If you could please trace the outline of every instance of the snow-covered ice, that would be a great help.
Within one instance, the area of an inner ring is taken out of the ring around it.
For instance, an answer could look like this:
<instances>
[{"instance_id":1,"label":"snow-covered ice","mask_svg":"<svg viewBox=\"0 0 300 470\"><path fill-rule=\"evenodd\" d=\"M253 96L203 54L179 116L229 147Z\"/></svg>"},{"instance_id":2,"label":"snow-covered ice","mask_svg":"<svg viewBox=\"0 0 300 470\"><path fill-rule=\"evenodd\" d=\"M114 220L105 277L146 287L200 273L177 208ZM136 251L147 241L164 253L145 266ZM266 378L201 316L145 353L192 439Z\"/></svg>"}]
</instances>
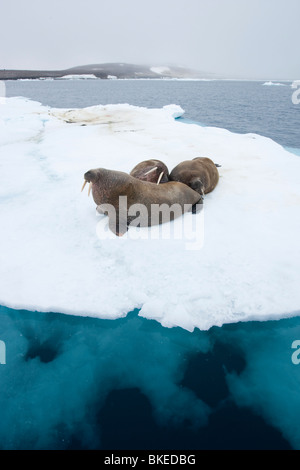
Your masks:
<instances>
[{"instance_id":1,"label":"snow-covered ice","mask_svg":"<svg viewBox=\"0 0 300 470\"><path fill-rule=\"evenodd\" d=\"M203 329L241 321L274 319L298 315L300 311L299 268L300 190L299 186L300 160L272 140L255 134L239 135L223 129L186 125L173 119L184 113L180 107L172 105L159 109L146 109L125 104L101 106L70 110L50 108L24 98L2 98L0 109L0 158L1 174L0 197L1 230L0 235L0 304L10 307L113 319L124 316L135 308L140 308L140 316L156 320L166 327L178 326L190 331L196 328ZM221 165L219 185L214 192L206 197L204 213L194 215L204 222L204 244L200 250L187 250L188 235L182 239L158 240L140 237L105 238L99 224L103 217L97 216L93 200L80 192L84 174L88 169L102 167L129 172L140 161L152 158L164 160L170 170L181 161L199 156L208 156Z\"/></svg>"}]
</instances>

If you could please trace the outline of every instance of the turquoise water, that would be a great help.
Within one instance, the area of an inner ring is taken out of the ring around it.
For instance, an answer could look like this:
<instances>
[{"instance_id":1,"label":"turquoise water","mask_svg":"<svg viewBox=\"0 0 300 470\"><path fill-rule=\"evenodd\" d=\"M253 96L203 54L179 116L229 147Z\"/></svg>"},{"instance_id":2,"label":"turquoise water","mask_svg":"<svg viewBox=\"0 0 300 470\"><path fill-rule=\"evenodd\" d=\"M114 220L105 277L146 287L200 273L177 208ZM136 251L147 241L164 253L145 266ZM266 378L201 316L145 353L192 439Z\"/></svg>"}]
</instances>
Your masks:
<instances>
[{"instance_id":1,"label":"turquoise water","mask_svg":"<svg viewBox=\"0 0 300 470\"><path fill-rule=\"evenodd\" d=\"M111 321L49 313L21 311L0 307L0 448L5 449L213 449L300 449L299 405L300 369L294 355L293 342L300 340L300 318L268 322L251 322L228 325L205 332L190 333L178 328L166 329L156 322L140 318L137 310L128 314L126 318ZM187 112L182 122L223 127L236 132L255 132L272 138L300 156L299 126L300 106L291 105L291 87L264 87L258 82L186 82L114 81L36 82L7 82L7 96L22 95L56 107L78 107L99 104L125 102L141 106L158 107L172 103L180 104Z\"/></svg>"},{"instance_id":2,"label":"turquoise water","mask_svg":"<svg viewBox=\"0 0 300 470\"><path fill-rule=\"evenodd\" d=\"M298 156L300 156L300 149L288 147L286 147L286 151L287 150L292 153L293 153Z\"/></svg>"},{"instance_id":3,"label":"turquoise water","mask_svg":"<svg viewBox=\"0 0 300 470\"><path fill-rule=\"evenodd\" d=\"M264 449L300 448L299 410L300 398L299 394L300 368L292 363L292 343L300 337L300 319L281 320L277 322L247 323L214 328L207 332L197 331L190 333L178 328L166 329L156 322L139 318L138 311L130 312L126 318L112 321L70 316L53 313L18 311L2 307L0 311L0 337L6 346L6 364L0 365L1 396L0 448L5 449Z\"/></svg>"}]
</instances>

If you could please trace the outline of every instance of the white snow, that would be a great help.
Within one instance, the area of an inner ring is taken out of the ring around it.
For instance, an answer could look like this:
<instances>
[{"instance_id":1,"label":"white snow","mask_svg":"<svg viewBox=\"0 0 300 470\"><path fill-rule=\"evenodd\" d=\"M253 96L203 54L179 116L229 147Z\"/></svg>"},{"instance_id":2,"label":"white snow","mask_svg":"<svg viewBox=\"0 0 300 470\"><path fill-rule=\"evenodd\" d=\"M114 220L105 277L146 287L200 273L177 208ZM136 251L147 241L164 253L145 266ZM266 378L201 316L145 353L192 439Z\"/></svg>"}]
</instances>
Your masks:
<instances>
[{"instance_id":1,"label":"white snow","mask_svg":"<svg viewBox=\"0 0 300 470\"><path fill-rule=\"evenodd\" d=\"M72 80L89 79L97 79L97 77L93 74L69 74L58 78L61 79L68 79Z\"/></svg>"},{"instance_id":2,"label":"white snow","mask_svg":"<svg viewBox=\"0 0 300 470\"><path fill-rule=\"evenodd\" d=\"M1 221L0 244L0 304L10 307L113 319L124 316L135 308L141 308L140 316L157 320L165 327L178 326L191 331L195 328L206 330L213 326L242 321L274 319L298 315L300 311L300 252L299 247L300 215L300 159L269 139L254 134L240 135L221 129L182 124L173 119L183 113L180 107L173 105L158 109L139 108L126 104L102 106L70 110L48 108L24 98L3 98L0 107L0 215ZM190 233L184 232L182 239L155 239L145 236L155 232L156 228L131 231L123 238L105 235L102 216L97 216L93 199L80 192L84 174L88 169L102 167L129 172L140 161L151 158L163 159L170 171L180 162L198 156L208 156L221 165L220 182L216 190L205 198L205 211L195 216L187 213L183 220L200 221L197 230L204 232L204 244L193 250L187 250Z\"/></svg>"},{"instance_id":3,"label":"white snow","mask_svg":"<svg viewBox=\"0 0 300 470\"><path fill-rule=\"evenodd\" d=\"M170 72L170 68L166 66L159 66L157 67L151 67L150 70L155 73L160 75L165 73Z\"/></svg>"}]
</instances>

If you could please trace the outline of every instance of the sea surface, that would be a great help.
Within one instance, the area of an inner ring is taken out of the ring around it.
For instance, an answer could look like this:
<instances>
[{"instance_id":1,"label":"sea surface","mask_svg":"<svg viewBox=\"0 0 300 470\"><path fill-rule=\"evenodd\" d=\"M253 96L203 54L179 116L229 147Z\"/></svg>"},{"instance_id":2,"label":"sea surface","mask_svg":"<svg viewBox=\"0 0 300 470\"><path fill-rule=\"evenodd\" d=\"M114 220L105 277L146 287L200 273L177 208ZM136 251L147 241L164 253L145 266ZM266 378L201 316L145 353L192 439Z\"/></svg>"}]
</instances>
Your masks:
<instances>
[{"instance_id":1,"label":"sea surface","mask_svg":"<svg viewBox=\"0 0 300 470\"><path fill-rule=\"evenodd\" d=\"M0 449L202 450L207 449L300 449L300 362L295 341L300 341L300 318L263 322L249 322L213 328L207 332L195 331L190 333L179 328L166 329L157 322L143 319L136 310L117 320L102 320L61 314L57 312L44 313L14 310L1 306L0 314ZM113 103L123 103L154 108L175 103L185 110L182 126L194 121L200 125L221 127L239 133L257 133L270 138L300 155L300 105L293 105L291 82L280 86L263 86L263 82L214 81L116 80L39 80L6 82L6 96L24 96L50 106L62 108L73 108Z\"/></svg>"},{"instance_id":2,"label":"sea surface","mask_svg":"<svg viewBox=\"0 0 300 470\"><path fill-rule=\"evenodd\" d=\"M132 105L154 108L159 108L165 105L174 104L180 105L185 111L184 119L188 121L195 121L203 125L224 128L234 132L243 133L256 133L270 138L284 146L300 149L300 105L293 104L292 97L295 90L291 88L292 82L282 82L282 86L264 86L263 82L249 81L202 81L168 80L32 80L6 81L6 96L25 96L49 106L63 108L72 108L92 106L98 104L109 104L128 103Z\"/></svg>"}]
</instances>

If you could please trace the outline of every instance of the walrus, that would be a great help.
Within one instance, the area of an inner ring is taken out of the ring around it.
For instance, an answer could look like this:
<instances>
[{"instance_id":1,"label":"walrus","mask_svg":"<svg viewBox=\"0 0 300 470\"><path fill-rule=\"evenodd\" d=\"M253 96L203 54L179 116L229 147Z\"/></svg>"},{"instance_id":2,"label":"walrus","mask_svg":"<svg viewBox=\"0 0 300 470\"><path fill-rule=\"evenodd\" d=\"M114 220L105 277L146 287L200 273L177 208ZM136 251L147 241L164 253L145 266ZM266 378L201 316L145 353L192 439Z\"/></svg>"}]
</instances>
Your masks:
<instances>
[{"instance_id":1,"label":"walrus","mask_svg":"<svg viewBox=\"0 0 300 470\"><path fill-rule=\"evenodd\" d=\"M109 219L109 229L118 236L124 235L127 231L130 225L144 227L161 224L173 220L188 211L197 211L202 203L202 199L201 195L183 183L177 182L169 182L158 185L137 179L127 173L100 168L90 170L84 174L84 182L81 192L87 183L90 183L88 195L92 191L93 199L97 206L97 211L102 214L108 215Z\"/></svg>"},{"instance_id":2,"label":"walrus","mask_svg":"<svg viewBox=\"0 0 300 470\"><path fill-rule=\"evenodd\" d=\"M198 157L189 161L185 161L176 166L172 171L170 175L170 181L177 181L185 184L203 196L213 191L216 187L219 181L219 173L217 168L221 166L214 163L211 159L204 157Z\"/></svg>"},{"instance_id":3,"label":"walrus","mask_svg":"<svg viewBox=\"0 0 300 470\"><path fill-rule=\"evenodd\" d=\"M151 160L147 160L140 163L134 167L130 174L132 176L140 180L158 184L162 184L169 181L169 171L166 165L162 161L153 159Z\"/></svg>"}]
</instances>

